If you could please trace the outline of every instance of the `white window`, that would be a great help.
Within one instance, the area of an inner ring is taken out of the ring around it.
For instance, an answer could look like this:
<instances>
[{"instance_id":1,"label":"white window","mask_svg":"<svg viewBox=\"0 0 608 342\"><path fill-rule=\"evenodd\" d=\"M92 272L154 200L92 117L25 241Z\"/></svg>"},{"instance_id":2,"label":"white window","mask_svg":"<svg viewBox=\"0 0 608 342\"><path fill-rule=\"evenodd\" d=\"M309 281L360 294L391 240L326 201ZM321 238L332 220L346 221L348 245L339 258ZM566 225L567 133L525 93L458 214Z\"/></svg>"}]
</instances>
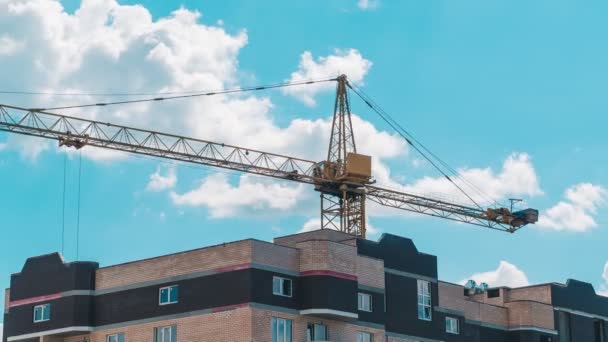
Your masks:
<instances>
[{"instance_id":1,"label":"white window","mask_svg":"<svg viewBox=\"0 0 608 342\"><path fill-rule=\"evenodd\" d=\"M357 342L373 342L373 337L371 333L365 332L358 332L357 335Z\"/></svg>"},{"instance_id":2,"label":"white window","mask_svg":"<svg viewBox=\"0 0 608 342\"><path fill-rule=\"evenodd\" d=\"M327 341L328 339L327 327L325 325L321 324L308 324L307 331L307 342L318 341Z\"/></svg>"},{"instance_id":3,"label":"white window","mask_svg":"<svg viewBox=\"0 0 608 342\"><path fill-rule=\"evenodd\" d=\"M106 342L125 342L125 334L123 333L118 333L116 334L107 335L106 337Z\"/></svg>"},{"instance_id":4,"label":"white window","mask_svg":"<svg viewBox=\"0 0 608 342\"><path fill-rule=\"evenodd\" d=\"M459 320L456 318L450 317L446 317L446 332L454 334L458 334L460 333L459 326Z\"/></svg>"},{"instance_id":5,"label":"white window","mask_svg":"<svg viewBox=\"0 0 608 342\"><path fill-rule=\"evenodd\" d=\"M164 305L177 303L178 301L178 285L174 285L172 286L171 286L160 288L159 293L159 305Z\"/></svg>"},{"instance_id":6,"label":"white window","mask_svg":"<svg viewBox=\"0 0 608 342\"><path fill-rule=\"evenodd\" d=\"M50 320L51 306L50 304L42 304L44 305L39 305L34 307L34 323L42 322Z\"/></svg>"},{"instance_id":7,"label":"white window","mask_svg":"<svg viewBox=\"0 0 608 342\"><path fill-rule=\"evenodd\" d=\"M273 294L276 295L290 297L292 296L292 280L290 279L275 276L274 278L273 276Z\"/></svg>"},{"instance_id":8,"label":"white window","mask_svg":"<svg viewBox=\"0 0 608 342\"><path fill-rule=\"evenodd\" d=\"M155 328L155 342L176 342L177 338L176 331L176 327L177 326L173 325L172 326L168 326Z\"/></svg>"},{"instance_id":9,"label":"white window","mask_svg":"<svg viewBox=\"0 0 608 342\"><path fill-rule=\"evenodd\" d=\"M430 281L418 280L417 282L418 304L418 319L430 321L432 319L431 298L431 294Z\"/></svg>"},{"instance_id":10,"label":"white window","mask_svg":"<svg viewBox=\"0 0 608 342\"><path fill-rule=\"evenodd\" d=\"M371 312L372 310L372 297L370 294L362 293L358 292L358 310L363 311Z\"/></svg>"},{"instance_id":11,"label":"white window","mask_svg":"<svg viewBox=\"0 0 608 342\"><path fill-rule=\"evenodd\" d=\"M274 317L272 317L272 323L271 327L272 333L272 342L292 342L292 322L291 320Z\"/></svg>"}]
</instances>

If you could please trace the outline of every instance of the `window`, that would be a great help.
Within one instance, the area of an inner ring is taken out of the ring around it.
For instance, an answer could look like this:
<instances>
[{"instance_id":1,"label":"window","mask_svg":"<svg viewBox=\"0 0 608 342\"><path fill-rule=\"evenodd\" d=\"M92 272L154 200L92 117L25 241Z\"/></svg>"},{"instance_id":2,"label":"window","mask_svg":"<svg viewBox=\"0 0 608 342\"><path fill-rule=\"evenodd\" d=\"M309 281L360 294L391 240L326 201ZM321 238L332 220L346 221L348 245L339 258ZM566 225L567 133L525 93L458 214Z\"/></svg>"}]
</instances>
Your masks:
<instances>
[{"instance_id":1,"label":"window","mask_svg":"<svg viewBox=\"0 0 608 342\"><path fill-rule=\"evenodd\" d=\"M541 335L540 338L540 342L553 342L553 337L551 336L545 335Z\"/></svg>"},{"instance_id":2,"label":"window","mask_svg":"<svg viewBox=\"0 0 608 342\"><path fill-rule=\"evenodd\" d=\"M357 335L357 342L373 342L373 337L371 333L365 332L358 332Z\"/></svg>"},{"instance_id":3,"label":"window","mask_svg":"<svg viewBox=\"0 0 608 342\"><path fill-rule=\"evenodd\" d=\"M290 297L292 296L292 280L290 279L275 276L274 278L273 276L273 294L276 295Z\"/></svg>"},{"instance_id":4,"label":"window","mask_svg":"<svg viewBox=\"0 0 608 342\"><path fill-rule=\"evenodd\" d=\"M487 290L487 298L495 298L500 297L500 289L491 289Z\"/></svg>"},{"instance_id":5,"label":"window","mask_svg":"<svg viewBox=\"0 0 608 342\"><path fill-rule=\"evenodd\" d=\"M327 341L328 339L327 328L325 325L321 324L308 324L307 331L307 342L318 341Z\"/></svg>"},{"instance_id":6,"label":"window","mask_svg":"<svg viewBox=\"0 0 608 342\"><path fill-rule=\"evenodd\" d=\"M34 307L34 323L42 322L51 320L50 319L50 315L51 305L49 304L45 304L43 305L39 305Z\"/></svg>"},{"instance_id":7,"label":"window","mask_svg":"<svg viewBox=\"0 0 608 342\"><path fill-rule=\"evenodd\" d=\"M271 327L272 333L272 342L292 342L292 321L287 319L272 317L272 323Z\"/></svg>"},{"instance_id":8,"label":"window","mask_svg":"<svg viewBox=\"0 0 608 342\"><path fill-rule=\"evenodd\" d=\"M174 285L172 286L171 286L160 288L159 293L159 305L164 305L177 303L178 301L178 285Z\"/></svg>"},{"instance_id":9,"label":"window","mask_svg":"<svg viewBox=\"0 0 608 342\"><path fill-rule=\"evenodd\" d=\"M446 332L453 334L458 334L460 333L459 326L459 320L456 318L450 317L446 317L446 321L445 319L446 325Z\"/></svg>"},{"instance_id":10,"label":"window","mask_svg":"<svg viewBox=\"0 0 608 342\"><path fill-rule=\"evenodd\" d=\"M168 326L155 328L155 342L176 342L176 327L177 326L173 325L172 326Z\"/></svg>"},{"instance_id":11,"label":"window","mask_svg":"<svg viewBox=\"0 0 608 342\"><path fill-rule=\"evenodd\" d=\"M107 335L106 340L106 342L125 342L125 334L123 333L116 333L118 334Z\"/></svg>"},{"instance_id":12,"label":"window","mask_svg":"<svg viewBox=\"0 0 608 342\"><path fill-rule=\"evenodd\" d=\"M422 280L417 280L418 302L418 319L430 321L432 316L431 315L432 310L431 307L431 295L430 282Z\"/></svg>"},{"instance_id":13,"label":"window","mask_svg":"<svg viewBox=\"0 0 608 342\"><path fill-rule=\"evenodd\" d=\"M372 310L372 297L370 294L362 293L358 293L358 310L363 311L371 312Z\"/></svg>"}]
</instances>

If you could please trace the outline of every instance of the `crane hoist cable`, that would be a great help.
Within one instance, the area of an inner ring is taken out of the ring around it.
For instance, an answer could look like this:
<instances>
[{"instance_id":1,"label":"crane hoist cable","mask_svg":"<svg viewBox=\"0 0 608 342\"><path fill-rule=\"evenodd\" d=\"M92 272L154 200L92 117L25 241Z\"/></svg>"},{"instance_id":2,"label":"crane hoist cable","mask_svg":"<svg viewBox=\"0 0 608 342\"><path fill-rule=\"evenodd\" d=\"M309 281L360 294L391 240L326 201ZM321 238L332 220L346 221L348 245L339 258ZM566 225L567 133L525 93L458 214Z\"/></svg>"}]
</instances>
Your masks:
<instances>
[{"instance_id":1,"label":"crane hoist cable","mask_svg":"<svg viewBox=\"0 0 608 342\"><path fill-rule=\"evenodd\" d=\"M481 197L485 197L485 200L491 203L496 203L497 201L488 195L473 183L469 181L459 172L452 167L433 152L404 128L384 110L368 95L362 90L353 85L350 85L354 92L353 86L360 93L356 95L365 96L364 102L365 100L369 107L370 103L394 124L405 134L409 137L410 140L416 143L440 164L443 166L457 178L467 185Z\"/></svg>"},{"instance_id":2,"label":"crane hoist cable","mask_svg":"<svg viewBox=\"0 0 608 342\"><path fill-rule=\"evenodd\" d=\"M440 172L447 179L452 183L474 203L479 206L468 194L464 193L464 189L462 189L455 183L453 178L448 175L436 165L438 163L445 167L455 178L461 180L466 185L467 185L481 197L485 197L484 199L490 203L495 203L497 202L468 180L457 171L439 157L423 144L404 128L365 93L360 89L350 85L352 90L385 121L390 120L389 125L396 131L416 150ZM420 148L428 153L432 157L437 161L435 162L429 160L430 158L423 153ZM415 147L414 143L421 147L419 148ZM408 137L403 137L404 134Z\"/></svg>"},{"instance_id":3,"label":"crane hoist cable","mask_svg":"<svg viewBox=\"0 0 608 342\"><path fill-rule=\"evenodd\" d=\"M338 79L333 77L331 78L327 78L312 80L306 80L290 82L285 82L259 86L233 88L229 89L205 91L192 94L171 96L140 99L120 101L110 102L103 102L54 107L36 108L30 109L33 111L40 111L59 110L90 107L104 107L106 106L139 103L148 102L156 102L168 100L191 98L235 93L264 90L296 86L335 81Z\"/></svg>"},{"instance_id":4,"label":"crane hoist cable","mask_svg":"<svg viewBox=\"0 0 608 342\"><path fill-rule=\"evenodd\" d=\"M77 214L76 237L76 259L78 262L79 258L79 254L80 234L80 220L81 198L81 187L82 165L82 150L80 150L79 153L79 160L78 177L77 210Z\"/></svg>"},{"instance_id":5,"label":"crane hoist cable","mask_svg":"<svg viewBox=\"0 0 608 342\"><path fill-rule=\"evenodd\" d=\"M363 95L365 97L364 101L371 103L375 108L384 114L384 116L391 120L401 131L403 133L409 137L411 143L412 141L416 143L440 164L448 170L454 177L470 187L475 192L486 201L490 203L498 204L498 201L490 196L473 183L468 180L460 172L456 170L438 156L420 141L404 128L383 109L366 94L360 88L355 89L359 92L359 96Z\"/></svg>"},{"instance_id":6,"label":"crane hoist cable","mask_svg":"<svg viewBox=\"0 0 608 342\"><path fill-rule=\"evenodd\" d=\"M87 96L91 97L95 96L116 97L141 96L175 95L186 94L196 94L209 92L212 90L206 89L204 90L178 91L166 92L141 92L137 93L133 92L123 92L101 93L80 93L58 92L40 92L30 91L8 90L0 90L0 94L25 95L61 96ZM312 81L315 83L326 80L324 78L322 79L310 79L291 82L286 82L267 85L270 86L278 86L282 84L294 85L307 84ZM335 80L337 76L327 80L328 81ZM249 87L253 89L258 87ZM246 88L241 88L245 90ZM221 89L217 91L224 90Z\"/></svg>"},{"instance_id":7,"label":"crane hoist cable","mask_svg":"<svg viewBox=\"0 0 608 342\"><path fill-rule=\"evenodd\" d=\"M67 172L67 153L64 154L63 171L63 183L62 206L62 219L61 242L61 249L62 255L64 255L65 249L65 220L66 198L66 194Z\"/></svg>"},{"instance_id":8,"label":"crane hoist cable","mask_svg":"<svg viewBox=\"0 0 608 342\"><path fill-rule=\"evenodd\" d=\"M392 128L413 148L437 170L441 174L461 192L465 196L480 209L483 208L459 185L430 157L421 149L428 150L406 130L387 113L381 109L378 105L376 105L370 97L366 95L359 89L347 82L348 87L358 96L379 116ZM437 161L442 162L434 153L433 155ZM460 177L457 173L456 177ZM444 161L443 164L447 164Z\"/></svg>"}]
</instances>

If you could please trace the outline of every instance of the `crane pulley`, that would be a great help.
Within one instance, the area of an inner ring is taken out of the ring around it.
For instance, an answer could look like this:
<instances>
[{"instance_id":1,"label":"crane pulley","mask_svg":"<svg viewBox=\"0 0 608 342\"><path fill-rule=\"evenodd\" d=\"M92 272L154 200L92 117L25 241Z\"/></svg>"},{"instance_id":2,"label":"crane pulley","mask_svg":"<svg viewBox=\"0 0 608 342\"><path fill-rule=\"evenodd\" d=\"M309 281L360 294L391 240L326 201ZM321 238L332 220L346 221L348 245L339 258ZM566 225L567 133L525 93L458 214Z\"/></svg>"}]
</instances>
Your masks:
<instances>
[{"instance_id":1,"label":"crane pulley","mask_svg":"<svg viewBox=\"0 0 608 342\"><path fill-rule=\"evenodd\" d=\"M528 224L538 221L538 210L528 209L514 212L507 208L479 208L453 203L443 200L383 188L375 185L372 180L371 157L357 153L352 123L348 93L349 84L345 75L335 78L337 86L329 148L326 160L319 162L242 147L149 130L135 128L54 113L41 109L34 109L0 104L0 131L55 140L62 146L80 148L91 146L228 169L313 185L321 198L321 220L323 229L334 229L365 238L366 232L366 199L386 206L509 232L513 232Z\"/></svg>"}]
</instances>

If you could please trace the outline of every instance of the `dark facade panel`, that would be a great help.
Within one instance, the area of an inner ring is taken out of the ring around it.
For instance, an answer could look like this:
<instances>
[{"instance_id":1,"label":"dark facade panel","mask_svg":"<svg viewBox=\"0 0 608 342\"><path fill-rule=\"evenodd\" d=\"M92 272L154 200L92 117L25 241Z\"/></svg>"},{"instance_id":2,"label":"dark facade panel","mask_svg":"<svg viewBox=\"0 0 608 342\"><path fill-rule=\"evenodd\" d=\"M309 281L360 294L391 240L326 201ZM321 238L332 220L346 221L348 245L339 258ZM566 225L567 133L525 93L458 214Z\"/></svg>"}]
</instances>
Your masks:
<instances>
[{"instance_id":1,"label":"dark facade panel","mask_svg":"<svg viewBox=\"0 0 608 342\"><path fill-rule=\"evenodd\" d=\"M301 296L301 291L300 278L279 273L254 269L252 273L252 301L258 303L298 310ZM292 296L289 297L274 295L272 290L273 288L273 277L276 276L292 280Z\"/></svg>"},{"instance_id":2,"label":"dark facade panel","mask_svg":"<svg viewBox=\"0 0 608 342\"><path fill-rule=\"evenodd\" d=\"M510 342L509 335L508 331L500 329L495 329L488 327L483 326L476 324L465 324L462 341L471 342Z\"/></svg>"},{"instance_id":3,"label":"dark facade panel","mask_svg":"<svg viewBox=\"0 0 608 342\"><path fill-rule=\"evenodd\" d=\"M27 259L21 272L11 275L11 301L15 301L35 297L63 292L73 290L90 290L94 289L95 281L95 271L98 267L98 264L93 262L83 262L63 263L63 261L58 253L54 253Z\"/></svg>"},{"instance_id":4,"label":"dark facade panel","mask_svg":"<svg viewBox=\"0 0 608 342\"><path fill-rule=\"evenodd\" d=\"M306 276L300 278L300 310L313 309L329 309L357 314L357 281L329 276Z\"/></svg>"},{"instance_id":5,"label":"dark facade panel","mask_svg":"<svg viewBox=\"0 0 608 342\"><path fill-rule=\"evenodd\" d=\"M47 302L18 306L10 308L9 314L5 315L4 328L4 337L20 335L77 326L93 326L91 311L92 301L92 296L72 296L51 300ZM51 307L50 321L34 323L33 318L34 306L49 303Z\"/></svg>"},{"instance_id":6,"label":"dark facade panel","mask_svg":"<svg viewBox=\"0 0 608 342\"><path fill-rule=\"evenodd\" d=\"M386 331L393 332L400 334L435 339L442 339L445 334L445 314L441 312L434 310L432 314L432 321L427 321L418 319L418 306L417 279L403 276L385 273L385 283L387 300L386 305ZM431 298L433 309L438 303L438 288L437 283L431 283Z\"/></svg>"},{"instance_id":7,"label":"dark facade panel","mask_svg":"<svg viewBox=\"0 0 608 342\"><path fill-rule=\"evenodd\" d=\"M4 314L3 323L4 321L3 328L2 341L0 342L7 342L7 327L8 315L6 314Z\"/></svg>"},{"instance_id":8,"label":"dark facade panel","mask_svg":"<svg viewBox=\"0 0 608 342\"><path fill-rule=\"evenodd\" d=\"M149 318L233 305L250 302L252 297L254 273L259 270L246 269L164 284L139 288L96 296L94 308L94 321L96 326L104 325ZM159 305L159 288L173 285L178 285L179 296L178 303L166 305ZM266 290L272 292L272 286Z\"/></svg>"},{"instance_id":9,"label":"dark facade panel","mask_svg":"<svg viewBox=\"0 0 608 342\"><path fill-rule=\"evenodd\" d=\"M570 315L570 330L571 342L592 342L596 341L595 337L594 324L594 319L582 316L576 315Z\"/></svg>"},{"instance_id":10,"label":"dark facade panel","mask_svg":"<svg viewBox=\"0 0 608 342\"><path fill-rule=\"evenodd\" d=\"M432 278L437 278L437 260L436 256L420 253L411 239L389 234L383 234L378 242L361 239L357 239L358 254L385 260L384 261L385 268L395 269L404 272L412 273Z\"/></svg>"},{"instance_id":11,"label":"dark facade panel","mask_svg":"<svg viewBox=\"0 0 608 342\"><path fill-rule=\"evenodd\" d=\"M376 292L366 291L367 290L358 289L358 292L364 293L368 294L372 296L372 312L358 311L359 317L359 321L369 322L372 323L384 325L385 323L385 311L384 294Z\"/></svg>"},{"instance_id":12,"label":"dark facade panel","mask_svg":"<svg viewBox=\"0 0 608 342\"><path fill-rule=\"evenodd\" d=\"M558 342L559 340L557 335L549 334L532 330L523 330L519 331L513 331L509 333L510 337L509 342Z\"/></svg>"},{"instance_id":13,"label":"dark facade panel","mask_svg":"<svg viewBox=\"0 0 608 342\"><path fill-rule=\"evenodd\" d=\"M608 297L605 297L597 295L592 285L588 283L575 280L569 279L565 286L559 285L551 285L552 297L552 302L555 307L561 307L593 314L601 316L608 317Z\"/></svg>"}]
</instances>

